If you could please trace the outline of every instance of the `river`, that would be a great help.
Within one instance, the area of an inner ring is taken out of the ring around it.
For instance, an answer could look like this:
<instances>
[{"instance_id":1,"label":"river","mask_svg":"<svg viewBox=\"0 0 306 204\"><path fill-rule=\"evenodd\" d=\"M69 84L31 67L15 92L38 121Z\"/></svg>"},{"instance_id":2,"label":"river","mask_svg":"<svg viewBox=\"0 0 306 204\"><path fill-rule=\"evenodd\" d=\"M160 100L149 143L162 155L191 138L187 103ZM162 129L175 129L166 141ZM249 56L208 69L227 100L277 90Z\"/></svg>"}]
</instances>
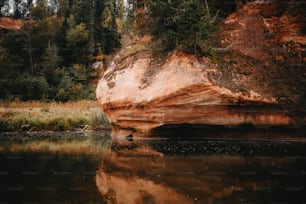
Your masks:
<instances>
[{"instance_id":1,"label":"river","mask_svg":"<svg viewBox=\"0 0 306 204\"><path fill-rule=\"evenodd\" d=\"M109 132L73 133L58 133L54 135L46 135L38 133L34 136L25 133L18 135L1 135L0 140L0 203L149 203L306 203L306 141L303 131L280 131L228 130L223 134L207 133L202 138L194 133L186 137L176 136L153 137L149 139L111 138Z\"/></svg>"}]
</instances>

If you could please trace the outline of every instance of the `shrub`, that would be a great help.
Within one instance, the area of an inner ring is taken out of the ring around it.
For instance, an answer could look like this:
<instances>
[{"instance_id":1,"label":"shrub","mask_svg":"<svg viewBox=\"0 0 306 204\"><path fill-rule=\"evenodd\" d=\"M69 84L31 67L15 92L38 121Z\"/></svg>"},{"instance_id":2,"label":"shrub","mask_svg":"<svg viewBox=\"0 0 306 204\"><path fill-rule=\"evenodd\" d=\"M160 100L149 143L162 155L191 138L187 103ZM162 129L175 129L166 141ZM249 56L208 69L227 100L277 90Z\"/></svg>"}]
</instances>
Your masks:
<instances>
[{"instance_id":1,"label":"shrub","mask_svg":"<svg viewBox=\"0 0 306 204\"><path fill-rule=\"evenodd\" d=\"M69 124L67 120L63 118L56 118L52 120L51 120L49 124L48 125L50 128L55 130L60 131L68 130L69 128Z\"/></svg>"},{"instance_id":2,"label":"shrub","mask_svg":"<svg viewBox=\"0 0 306 204\"><path fill-rule=\"evenodd\" d=\"M32 76L28 74L23 74L16 79L14 84L13 91L14 94L20 95L22 100L40 100L45 98L47 93L49 89L49 85L46 80L43 76Z\"/></svg>"},{"instance_id":3,"label":"shrub","mask_svg":"<svg viewBox=\"0 0 306 204\"><path fill-rule=\"evenodd\" d=\"M96 128L100 126L107 127L109 126L109 123L106 117L102 112L101 110L100 112L94 113L91 115L90 120L90 124L92 128Z\"/></svg>"},{"instance_id":4,"label":"shrub","mask_svg":"<svg viewBox=\"0 0 306 204\"><path fill-rule=\"evenodd\" d=\"M24 101L29 100L54 100L58 101L65 102L73 100L88 99L95 99L95 85L91 83L92 77L92 69L82 65L77 64L70 67L66 67L58 68L52 70L44 69L39 76L26 73L19 75L16 79L12 80L12 78L18 74L16 73L5 78L0 78L0 86L2 89L0 93L0 99L4 99L10 101L18 98Z\"/></svg>"},{"instance_id":5,"label":"shrub","mask_svg":"<svg viewBox=\"0 0 306 204\"><path fill-rule=\"evenodd\" d=\"M0 118L0 132L10 131L11 129L8 122L4 119Z\"/></svg>"},{"instance_id":6,"label":"shrub","mask_svg":"<svg viewBox=\"0 0 306 204\"><path fill-rule=\"evenodd\" d=\"M94 95L95 86L93 86L90 82L90 77L89 70L84 66L80 65L76 64L78 65L73 65L72 67L66 68L58 85L56 88L56 93L55 98L57 101L66 102L71 100L90 99L94 99Z\"/></svg>"},{"instance_id":7,"label":"shrub","mask_svg":"<svg viewBox=\"0 0 306 204\"><path fill-rule=\"evenodd\" d=\"M73 84L72 79L73 78L67 75L64 75L61 80L57 88L57 95L56 93L55 99L59 101L66 102L70 99L71 95L71 91Z\"/></svg>"}]
</instances>

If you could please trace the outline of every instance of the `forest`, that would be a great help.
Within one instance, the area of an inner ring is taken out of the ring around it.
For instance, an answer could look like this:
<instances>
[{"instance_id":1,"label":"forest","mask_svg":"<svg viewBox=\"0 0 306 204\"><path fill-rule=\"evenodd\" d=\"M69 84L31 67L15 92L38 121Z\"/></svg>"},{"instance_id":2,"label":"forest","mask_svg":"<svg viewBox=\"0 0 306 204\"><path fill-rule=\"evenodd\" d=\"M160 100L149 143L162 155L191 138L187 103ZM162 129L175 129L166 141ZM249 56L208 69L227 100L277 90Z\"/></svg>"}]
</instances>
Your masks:
<instances>
[{"instance_id":1,"label":"forest","mask_svg":"<svg viewBox=\"0 0 306 204\"><path fill-rule=\"evenodd\" d=\"M19 99L24 100L65 101L83 99L95 99L94 93L95 83L97 79L98 71L92 67L94 62L103 63L105 57L116 49L120 47L120 35L123 31L123 27L131 18L127 12L128 8L124 9L123 1L111 0L93 0L89 1L71 0L0 0L1 18L8 18L11 20L21 20L23 26L19 29L0 29L0 85L1 89L0 98L7 100ZM133 9L132 2L127 2L126 5Z\"/></svg>"}]
</instances>

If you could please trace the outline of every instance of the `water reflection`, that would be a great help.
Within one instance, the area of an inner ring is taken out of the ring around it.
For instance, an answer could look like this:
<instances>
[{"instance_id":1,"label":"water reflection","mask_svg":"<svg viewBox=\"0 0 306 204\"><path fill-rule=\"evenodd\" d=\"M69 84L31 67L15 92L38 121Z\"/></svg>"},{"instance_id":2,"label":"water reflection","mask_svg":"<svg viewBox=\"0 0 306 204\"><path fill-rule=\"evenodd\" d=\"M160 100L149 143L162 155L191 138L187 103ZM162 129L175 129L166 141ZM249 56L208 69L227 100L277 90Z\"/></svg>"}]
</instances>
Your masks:
<instances>
[{"instance_id":1,"label":"water reflection","mask_svg":"<svg viewBox=\"0 0 306 204\"><path fill-rule=\"evenodd\" d=\"M86 134L79 132L59 132L55 133L53 132L48 134L44 133L36 133L30 136L28 133L18 134L14 133L6 135L4 134L0 134L0 152L39 152L47 152L55 154L56 153L72 155L93 155L100 156L110 148L111 143L110 132L108 131L98 131Z\"/></svg>"},{"instance_id":2,"label":"water reflection","mask_svg":"<svg viewBox=\"0 0 306 204\"><path fill-rule=\"evenodd\" d=\"M112 149L103 160L96 176L96 183L99 191L108 203L277 203L281 202L290 203L298 203L305 202L306 174L306 154L300 151L306 147L304 141L286 141L246 140L224 141L224 139L188 140L146 140L130 141L118 139L113 140ZM254 153L249 154L250 150Z\"/></svg>"},{"instance_id":3,"label":"water reflection","mask_svg":"<svg viewBox=\"0 0 306 204\"><path fill-rule=\"evenodd\" d=\"M0 142L0 203L48 203L52 204L57 203L105 203L105 200L97 189L95 180L96 172L103 156L110 149L111 140L109 136L103 132L97 132L86 135L82 134L71 134L65 133L50 135L37 135L32 137L27 135L2 135Z\"/></svg>"},{"instance_id":4,"label":"water reflection","mask_svg":"<svg viewBox=\"0 0 306 204\"><path fill-rule=\"evenodd\" d=\"M131 140L116 138L111 139L107 132L94 132L89 135L65 135L49 137L42 136L25 139L23 134L13 138L7 137L0 139L0 203L133 203L223 203L306 203L306 177L306 141L303 135L292 135L288 134L284 137L276 139L274 135L262 135L245 137L240 131L239 138L231 133L231 137L192 138L184 139L174 137Z\"/></svg>"},{"instance_id":5,"label":"water reflection","mask_svg":"<svg viewBox=\"0 0 306 204\"><path fill-rule=\"evenodd\" d=\"M162 172L166 165L163 155L146 147L139 147L132 144L111 152L104 158L100 168L97 173L96 180L97 186L102 195L111 203L182 203L186 203L190 200L175 190L163 184L161 176ZM161 178L159 183L150 177Z\"/></svg>"}]
</instances>

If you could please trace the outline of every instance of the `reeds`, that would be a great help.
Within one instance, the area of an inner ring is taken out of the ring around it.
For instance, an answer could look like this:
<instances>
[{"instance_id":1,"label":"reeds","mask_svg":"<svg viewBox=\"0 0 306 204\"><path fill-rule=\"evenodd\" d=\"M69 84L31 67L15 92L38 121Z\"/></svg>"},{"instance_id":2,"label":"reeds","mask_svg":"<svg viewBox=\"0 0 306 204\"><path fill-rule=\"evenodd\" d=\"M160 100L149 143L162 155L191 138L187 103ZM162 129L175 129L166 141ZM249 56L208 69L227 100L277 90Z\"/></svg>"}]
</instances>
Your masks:
<instances>
[{"instance_id":1,"label":"reeds","mask_svg":"<svg viewBox=\"0 0 306 204\"><path fill-rule=\"evenodd\" d=\"M76 130L84 130L84 128L90 129L92 130L104 128L108 128L109 124L101 109L96 101L81 101L64 103L52 102L48 103L35 101L27 102L14 101L9 103L0 103L0 131L32 131L51 130L55 131Z\"/></svg>"}]
</instances>

